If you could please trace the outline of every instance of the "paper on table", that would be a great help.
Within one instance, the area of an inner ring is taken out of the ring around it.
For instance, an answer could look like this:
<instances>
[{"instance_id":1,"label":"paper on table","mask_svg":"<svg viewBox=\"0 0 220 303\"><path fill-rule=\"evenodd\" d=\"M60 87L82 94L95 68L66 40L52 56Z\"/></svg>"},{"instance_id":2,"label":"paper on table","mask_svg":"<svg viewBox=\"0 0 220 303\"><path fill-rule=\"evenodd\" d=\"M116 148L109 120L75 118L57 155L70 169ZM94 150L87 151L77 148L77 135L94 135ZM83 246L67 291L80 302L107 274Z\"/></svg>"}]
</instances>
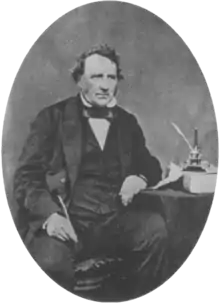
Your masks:
<instances>
[{"instance_id":1,"label":"paper on table","mask_svg":"<svg viewBox=\"0 0 220 303\"><path fill-rule=\"evenodd\" d=\"M153 187L151 188L153 189L157 189L172 182L174 182L176 181L183 176L183 173L182 168L172 162L171 162L169 166L169 173L168 177L162 180L156 185Z\"/></svg>"}]
</instances>

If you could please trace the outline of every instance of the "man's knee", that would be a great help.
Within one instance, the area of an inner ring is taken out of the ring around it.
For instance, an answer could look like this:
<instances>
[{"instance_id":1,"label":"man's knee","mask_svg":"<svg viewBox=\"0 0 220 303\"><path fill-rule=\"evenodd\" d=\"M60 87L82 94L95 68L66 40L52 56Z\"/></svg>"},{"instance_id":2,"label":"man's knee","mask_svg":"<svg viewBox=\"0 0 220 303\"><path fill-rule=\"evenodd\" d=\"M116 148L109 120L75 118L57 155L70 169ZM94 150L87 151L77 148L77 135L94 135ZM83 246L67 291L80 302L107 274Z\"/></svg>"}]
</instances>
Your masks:
<instances>
[{"instance_id":1,"label":"man's knee","mask_svg":"<svg viewBox=\"0 0 220 303\"><path fill-rule=\"evenodd\" d=\"M146 221L146 229L148 229L151 234L152 235L158 237L156 238L165 239L169 236L168 235L167 229L165 221L161 215L157 214L152 214L149 218L147 223Z\"/></svg>"},{"instance_id":2,"label":"man's knee","mask_svg":"<svg viewBox=\"0 0 220 303\"><path fill-rule=\"evenodd\" d=\"M134 239L137 244L140 243L145 243L151 245L149 244L158 243L164 244L167 242L168 234L165 221L162 217L161 215L154 213L145 213L147 214L142 213L139 217L137 227L135 234L135 239Z\"/></svg>"},{"instance_id":3,"label":"man's knee","mask_svg":"<svg viewBox=\"0 0 220 303\"><path fill-rule=\"evenodd\" d=\"M33 241L30 246L29 250L31 254L37 263L44 271L49 272L64 271L70 268L71 259L71 255L69 250L66 244L54 238L47 236L41 236L43 237L35 238Z\"/></svg>"}]
</instances>

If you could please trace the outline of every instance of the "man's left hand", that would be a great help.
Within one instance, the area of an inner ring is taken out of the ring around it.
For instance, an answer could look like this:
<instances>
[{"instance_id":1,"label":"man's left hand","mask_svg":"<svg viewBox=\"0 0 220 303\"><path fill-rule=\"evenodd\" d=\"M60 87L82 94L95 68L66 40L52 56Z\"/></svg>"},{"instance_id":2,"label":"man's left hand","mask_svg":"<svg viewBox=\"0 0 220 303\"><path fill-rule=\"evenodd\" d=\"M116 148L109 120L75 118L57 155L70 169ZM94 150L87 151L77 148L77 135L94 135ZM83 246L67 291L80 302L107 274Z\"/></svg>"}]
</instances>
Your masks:
<instances>
[{"instance_id":1,"label":"man's left hand","mask_svg":"<svg viewBox=\"0 0 220 303\"><path fill-rule=\"evenodd\" d=\"M122 203L125 207L126 206L130 203L131 203L134 196L134 195L138 194L141 190L144 190L147 186L147 182L140 177L134 175L130 175L132 176L127 177L123 183L119 194L121 197Z\"/></svg>"}]
</instances>

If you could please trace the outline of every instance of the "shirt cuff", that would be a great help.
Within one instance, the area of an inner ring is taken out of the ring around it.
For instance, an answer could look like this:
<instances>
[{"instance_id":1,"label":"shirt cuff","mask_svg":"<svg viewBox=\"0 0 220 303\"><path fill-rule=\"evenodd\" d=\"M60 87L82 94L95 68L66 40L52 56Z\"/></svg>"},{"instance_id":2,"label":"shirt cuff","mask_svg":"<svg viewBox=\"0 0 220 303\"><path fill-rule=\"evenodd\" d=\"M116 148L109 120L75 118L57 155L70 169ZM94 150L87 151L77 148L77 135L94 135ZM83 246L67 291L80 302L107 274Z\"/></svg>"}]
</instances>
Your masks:
<instances>
[{"instance_id":1,"label":"shirt cuff","mask_svg":"<svg viewBox=\"0 0 220 303\"><path fill-rule=\"evenodd\" d=\"M142 179L142 180L146 182L146 186L148 183L148 182L147 178L143 175L142 176L141 174L137 176Z\"/></svg>"}]
</instances>

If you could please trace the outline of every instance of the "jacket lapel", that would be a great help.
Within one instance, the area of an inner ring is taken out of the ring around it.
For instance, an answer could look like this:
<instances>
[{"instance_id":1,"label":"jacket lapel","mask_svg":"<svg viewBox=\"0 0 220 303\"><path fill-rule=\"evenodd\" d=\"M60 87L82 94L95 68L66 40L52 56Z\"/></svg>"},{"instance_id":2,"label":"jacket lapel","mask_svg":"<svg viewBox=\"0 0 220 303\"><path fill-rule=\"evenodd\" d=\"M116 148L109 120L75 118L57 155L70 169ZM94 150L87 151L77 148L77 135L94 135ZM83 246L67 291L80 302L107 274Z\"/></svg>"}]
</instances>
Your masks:
<instances>
[{"instance_id":1,"label":"jacket lapel","mask_svg":"<svg viewBox=\"0 0 220 303\"><path fill-rule=\"evenodd\" d=\"M76 98L74 98L69 101L66 106L64 112L63 127L62 131L63 147L66 163L66 165L69 176L71 188L72 189L74 184L77 177L79 166L81 159L81 153L82 133L82 129L81 120L79 114L79 104L81 101L79 96Z\"/></svg>"},{"instance_id":2,"label":"jacket lapel","mask_svg":"<svg viewBox=\"0 0 220 303\"><path fill-rule=\"evenodd\" d=\"M131 151L132 145L131 138L129 130L129 124L126 118L121 111L119 107L118 110L118 118L117 116L118 124L118 140L119 152L121 163L121 169L122 179L124 179L129 172L129 168L131 163Z\"/></svg>"}]
</instances>

